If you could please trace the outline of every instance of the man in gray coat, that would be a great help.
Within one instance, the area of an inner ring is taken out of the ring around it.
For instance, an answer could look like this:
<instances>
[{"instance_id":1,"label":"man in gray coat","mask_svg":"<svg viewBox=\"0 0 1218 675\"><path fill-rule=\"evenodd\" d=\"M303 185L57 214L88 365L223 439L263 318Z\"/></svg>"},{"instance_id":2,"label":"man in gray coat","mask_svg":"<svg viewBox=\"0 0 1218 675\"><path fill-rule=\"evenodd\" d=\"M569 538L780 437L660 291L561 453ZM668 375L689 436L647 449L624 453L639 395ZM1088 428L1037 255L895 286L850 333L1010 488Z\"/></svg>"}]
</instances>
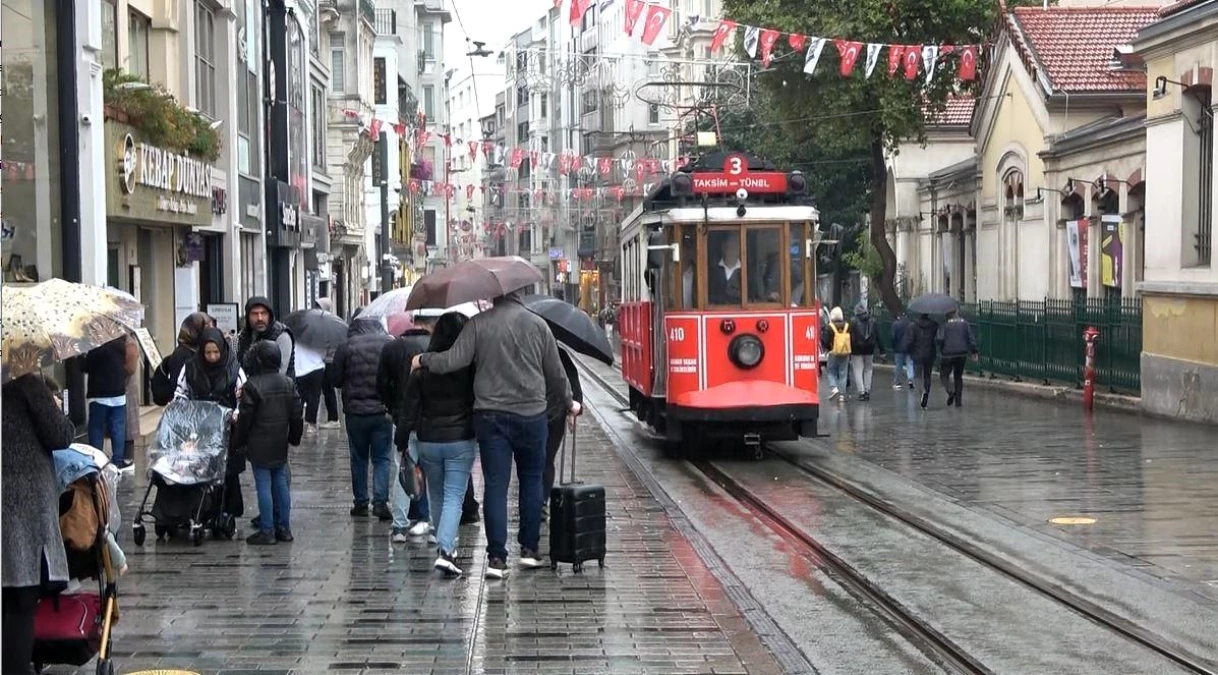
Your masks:
<instances>
[{"instance_id":1,"label":"man in gray coat","mask_svg":"<svg viewBox=\"0 0 1218 675\"><path fill-rule=\"evenodd\" d=\"M442 375L474 364L474 426L479 446L485 484L483 505L488 543L487 578L503 578L507 573L507 496L512 464L515 459L519 488L519 499L521 567L534 568L542 566L539 543L548 429L546 412L548 392L557 392L555 397L572 416L580 414L580 405L574 401L553 334L544 320L523 307L518 292L495 298L493 308L472 317L451 349L443 353L430 352L413 357L412 368L424 367Z\"/></svg>"}]
</instances>

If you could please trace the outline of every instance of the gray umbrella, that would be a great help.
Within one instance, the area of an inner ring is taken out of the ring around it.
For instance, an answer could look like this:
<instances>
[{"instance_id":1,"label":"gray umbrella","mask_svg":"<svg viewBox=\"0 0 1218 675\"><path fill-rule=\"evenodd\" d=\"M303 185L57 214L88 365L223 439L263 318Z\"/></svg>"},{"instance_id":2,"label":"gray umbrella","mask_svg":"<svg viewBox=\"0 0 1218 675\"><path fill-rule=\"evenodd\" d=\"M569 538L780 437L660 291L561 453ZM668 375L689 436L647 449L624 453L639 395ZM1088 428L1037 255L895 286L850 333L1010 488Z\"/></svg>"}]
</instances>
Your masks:
<instances>
[{"instance_id":1,"label":"gray umbrella","mask_svg":"<svg viewBox=\"0 0 1218 675\"><path fill-rule=\"evenodd\" d=\"M912 314L945 314L956 311L960 308L956 299L942 293L931 293L917 297L909 303L907 311Z\"/></svg>"},{"instance_id":2,"label":"gray umbrella","mask_svg":"<svg viewBox=\"0 0 1218 675\"><path fill-rule=\"evenodd\" d=\"M291 330L296 341L301 344L320 351L326 351L337 347L346 341L348 324L332 313L317 309L298 310L284 318L283 323Z\"/></svg>"},{"instance_id":3,"label":"gray umbrella","mask_svg":"<svg viewBox=\"0 0 1218 675\"><path fill-rule=\"evenodd\" d=\"M411 310L426 308L444 309L465 303L489 299L530 287L544 280L539 269L518 255L470 260L427 274L413 286L405 308Z\"/></svg>"}]
</instances>

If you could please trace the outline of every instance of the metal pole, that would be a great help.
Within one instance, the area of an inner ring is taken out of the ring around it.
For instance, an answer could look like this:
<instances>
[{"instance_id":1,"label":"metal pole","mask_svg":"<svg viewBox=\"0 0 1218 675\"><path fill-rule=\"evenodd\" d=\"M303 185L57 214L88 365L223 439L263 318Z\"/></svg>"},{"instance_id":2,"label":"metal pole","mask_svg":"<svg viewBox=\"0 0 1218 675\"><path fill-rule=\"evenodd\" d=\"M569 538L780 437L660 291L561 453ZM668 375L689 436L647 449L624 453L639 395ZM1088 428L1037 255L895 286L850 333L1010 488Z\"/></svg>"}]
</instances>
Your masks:
<instances>
[{"instance_id":1,"label":"metal pole","mask_svg":"<svg viewBox=\"0 0 1218 675\"><path fill-rule=\"evenodd\" d=\"M381 225L380 240L381 266L381 292L385 293L393 288L394 270L390 257L390 215L389 202L388 157L389 146L388 135L386 131L381 131L377 143L378 160L381 168L380 175Z\"/></svg>"},{"instance_id":2,"label":"metal pole","mask_svg":"<svg viewBox=\"0 0 1218 675\"><path fill-rule=\"evenodd\" d=\"M60 0L55 4L57 43L56 48L57 86L60 108L58 127L61 176L59 198L61 205L62 238L61 243L62 267L61 274L66 281L83 282L82 258L80 150L79 145L77 78L75 46L77 42L75 2ZM86 420L85 380L80 359L68 359L65 364L69 416L74 424L83 425ZM40 270L39 282L45 280L52 270Z\"/></svg>"}]
</instances>

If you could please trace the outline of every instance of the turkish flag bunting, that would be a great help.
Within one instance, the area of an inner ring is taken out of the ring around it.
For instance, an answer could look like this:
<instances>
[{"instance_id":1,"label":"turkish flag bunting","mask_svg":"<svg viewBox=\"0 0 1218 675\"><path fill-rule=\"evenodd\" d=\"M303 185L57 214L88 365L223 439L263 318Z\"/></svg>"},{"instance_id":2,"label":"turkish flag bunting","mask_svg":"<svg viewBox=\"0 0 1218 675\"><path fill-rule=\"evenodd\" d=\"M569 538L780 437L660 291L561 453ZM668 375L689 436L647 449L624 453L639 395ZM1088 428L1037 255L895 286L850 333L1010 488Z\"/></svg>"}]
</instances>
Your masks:
<instances>
[{"instance_id":1,"label":"turkish flag bunting","mask_svg":"<svg viewBox=\"0 0 1218 675\"><path fill-rule=\"evenodd\" d=\"M888 45L888 75L893 76L899 69L903 61L905 47L901 45Z\"/></svg>"},{"instance_id":2,"label":"turkish flag bunting","mask_svg":"<svg viewBox=\"0 0 1218 675\"><path fill-rule=\"evenodd\" d=\"M719 24L715 31L710 48L711 53L717 53L723 46L726 40L736 27L736 22L724 19Z\"/></svg>"},{"instance_id":3,"label":"turkish flag bunting","mask_svg":"<svg viewBox=\"0 0 1218 675\"><path fill-rule=\"evenodd\" d=\"M467 200L472 199L476 186L472 184L468 184L465 188L466 196Z\"/></svg>"},{"instance_id":4,"label":"turkish flag bunting","mask_svg":"<svg viewBox=\"0 0 1218 675\"><path fill-rule=\"evenodd\" d=\"M761 30L760 37L760 50L763 68L768 68L773 56L773 49L780 35L779 31L769 29Z\"/></svg>"},{"instance_id":5,"label":"turkish flag bunting","mask_svg":"<svg viewBox=\"0 0 1218 675\"><path fill-rule=\"evenodd\" d=\"M963 81L972 81L976 79L977 63L977 49L976 45L969 45L961 48L960 53L960 60L958 72L959 79Z\"/></svg>"},{"instance_id":6,"label":"turkish flag bunting","mask_svg":"<svg viewBox=\"0 0 1218 675\"><path fill-rule=\"evenodd\" d=\"M372 139L378 139L380 132L382 124L381 120L374 118L371 123L369 132Z\"/></svg>"},{"instance_id":7,"label":"turkish flag bunting","mask_svg":"<svg viewBox=\"0 0 1218 675\"><path fill-rule=\"evenodd\" d=\"M406 128L404 124L400 123L393 124L394 131L397 136L401 137L405 136Z\"/></svg>"},{"instance_id":8,"label":"turkish flag bunting","mask_svg":"<svg viewBox=\"0 0 1218 675\"><path fill-rule=\"evenodd\" d=\"M513 169L518 169L522 163L524 154L522 149L518 148L514 148L511 153L510 164Z\"/></svg>"},{"instance_id":9,"label":"turkish flag bunting","mask_svg":"<svg viewBox=\"0 0 1218 675\"><path fill-rule=\"evenodd\" d=\"M469 154L471 161L475 159L477 154L478 145L478 141L468 141Z\"/></svg>"},{"instance_id":10,"label":"turkish flag bunting","mask_svg":"<svg viewBox=\"0 0 1218 675\"><path fill-rule=\"evenodd\" d=\"M591 5L592 0L571 0L570 13L569 17L571 25L579 25L585 14Z\"/></svg>"},{"instance_id":11,"label":"turkish flag bunting","mask_svg":"<svg viewBox=\"0 0 1218 675\"><path fill-rule=\"evenodd\" d=\"M612 168L612 158L606 157L598 158L598 170L601 175L610 175Z\"/></svg>"},{"instance_id":12,"label":"turkish flag bunting","mask_svg":"<svg viewBox=\"0 0 1218 675\"><path fill-rule=\"evenodd\" d=\"M907 80L912 80L916 78L922 63L921 49L921 45L906 46L903 58L904 68L904 75Z\"/></svg>"},{"instance_id":13,"label":"turkish flag bunting","mask_svg":"<svg viewBox=\"0 0 1218 675\"><path fill-rule=\"evenodd\" d=\"M843 77L849 77L852 73L863 47L863 43L856 41L852 41L841 39L835 39L835 44L839 52L840 60L840 72Z\"/></svg>"},{"instance_id":14,"label":"turkish flag bunting","mask_svg":"<svg viewBox=\"0 0 1218 675\"><path fill-rule=\"evenodd\" d=\"M451 134L444 134L443 139L444 137L444 142L446 147L452 147L452 139Z\"/></svg>"},{"instance_id":15,"label":"turkish flag bunting","mask_svg":"<svg viewBox=\"0 0 1218 675\"><path fill-rule=\"evenodd\" d=\"M799 34L790 34L788 37L788 43L795 52L803 52L807 42L807 36Z\"/></svg>"},{"instance_id":16,"label":"turkish flag bunting","mask_svg":"<svg viewBox=\"0 0 1218 675\"><path fill-rule=\"evenodd\" d=\"M657 5L649 5L644 29L641 40L645 45L651 46L659 35L665 23L672 11L670 8L664 7Z\"/></svg>"},{"instance_id":17,"label":"turkish flag bunting","mask_svg":"<svg viewBox=\"0 0 1218 675\"><path fill-rule=\"evenodd\" d=\"M420 181L416 179L411 179L409 188L411 193L418 193L420 189Z\"/></svg>"},{"instance_id":18,"label":"turkish flag bunting","mask_svg":"<svg viewBox=\"0 0 1218 675\"><path fill-rule=\"evenodd\" d=\"M646 172L646 162L640 161L635 163L635 174L636 180L641 181L644 179Z\"/></svg>"},{"instance_id":19,"label":"turkish flag bunting","mask_svg":"<svg viewBox=\"0 0 1218 675\"><path fill-rule=\"evenodd\" d=\"M624 13L625 23L624 28L625 32L628 36L632 36L636 28L639 19L642 13L644 6L643 0L626 0Z\"/></svg>"},{"instance_id":20,"label":"turkish flag bunting","mask_svg":"<svg viewBox=\"0 0 1218 675\"><path fill-rule=\"evenodd\" d=\"M563 176L567 175L570 165L570 156L565 152L559 155L559 174Z\"/></svg>"},{"instance_id":21,"label":"turkish flag bunting","mask_svg":"<svg viewBox=\"0 0 1218 675\"><path fill-rule=\"evenodd\" d=\"M491 152L494 148L494 143L490 140L482 142L482 149L484 157L489 158Z\"/></svg>"}]
</instances>

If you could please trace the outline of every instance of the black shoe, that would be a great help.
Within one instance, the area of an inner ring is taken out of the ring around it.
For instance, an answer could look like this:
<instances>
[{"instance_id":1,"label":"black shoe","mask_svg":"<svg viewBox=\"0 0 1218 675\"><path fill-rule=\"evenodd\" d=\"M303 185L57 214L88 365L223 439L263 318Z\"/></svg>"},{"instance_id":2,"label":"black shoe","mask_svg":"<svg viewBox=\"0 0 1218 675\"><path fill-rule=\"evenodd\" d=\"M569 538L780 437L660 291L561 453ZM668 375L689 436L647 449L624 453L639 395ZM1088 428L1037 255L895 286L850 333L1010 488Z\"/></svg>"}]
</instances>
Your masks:
<instances>
[{"instance_id":1,"label":"black shoe","mask_svg":"<svg viewBox=\"0 0 1218 675\"><path fill-rule=\"evenodd\" d=\"M863 401L869 401L870 399L870 393L868 392L864 392L859 395L858 400Z\"/></svg>"},{"instance_id":2,"label":"black shoe","mask_svg":"<svg viewBox=\"0 0 1218 675\"><path fill-rule=\"evenodd\" d=\"M548 519L548 502L543 502L541 509L541 518L542 522L546 522Z\"/></svg>"},{"instance_id":3,"label":"black shoe","mask_svg":"<svg viewBox=\"0 0 1218 675\"><path fill-rule=\"evenodd\" d=\"M948 396L946 405L951 407L956 399L956 394L953 393L949 393Z\"/></svg>"},{"instance_id":4,"label":"black shoe","mask_svg":"<svg viewBox=\"0 0 1218 675\"><path fill-rule=\"evenodd\" d=\"M962 395L959 393L957 393L954 400L954 405L958 408L962 407Z\"/></svg>"},{"instance_id":5,"label":"black shoe","mask_svg":"<svg viewBox=\"0 0 1218 675\"><path fill-rule=\"evenodd\" d=\"M126 471L133 468L134 464L133 459L127 458L114 463L117 469L121 471Z\"/></svg>"},{"instance_id":6,"label":"black shoe","mask_svg":"<svg viewBox=\"0 0 1218 675\"><path fill-rule=\"evenodd\" d=\"M503 579L508 573L506 561L502 558L496 557L490 557L485 571L485 577L495 579Z\"/></svg>"},{"instance_id":7,"label":"black shoe","mask_svg":"<svg viewBox=\"0 0 1218 675\"><path fill-rule=\"evenodd\" d=\"M372 510L372 514L378 518L381 522L391 521L393 518L392 514L386 504L376 504Z\"/></svg>"},{"instance_id":8,"label":"black shoe","mask_svg":"<svg viewBox=\"0 0 1218 675\"><path fill-rule=\"evenodd\" d=\"M260 530L246 539L246 543L250 545L273 545L277 544L277 540L274 534Z\"/></svg>"},{"instance_id":9,"label":"black shoe","mask_svg":"<svg viewBox=\"0 0 1218 675\"><path fill-rule=\"evenodd\" d=\"M454 556L439 549L437 558L433 564L434 568L442 571L446 576L455 577L462 575L462 569L456 565Z\"/></svg>"},{"instance_id":10,"label":"black shoe","mask_svg":"<svg viewBox=\"0 0 1218 675\"><path fill-rule=\"evenodd\" d=\"M911 391L915 389L915 384L912 382L909 383L909 388Z\"/></svg>"},{"instance_id":11,"label":"black shoe","mask_svg":"<svg viewBox=\"0 0 1218 675\"><path fill-rule=\"evenodd\" d=\"M929 396L929 392L923 392L920 401L920 405L922 408L926 408L928 404Z\"/></svg>"},{"instance_id":12,"label":"black shoe","mask_svg":"<svg viewBox=\"0 0 1218 675\"><path fill-rule=\"evenodd\" d=\"M476 506L469 510L463 511L460 524L463 525L478 523L480 520L479 508Z\"/></svg>"},{"instance_id":13,"label":"black shoe","mask_svg":"<svg viewBox=\"0 0 1218 675\"><path fill-rule=\"evenodd\" d=\"M369 506L366 504L354 506L350 511L350 516L369 516Z\"/></svg>"},{"instance_id":14,"label":"black shoe","mask_svg":"<svg viewBox=\"0 0 1218 675\"><path fill-rule=\"evenodd\" d=\"M276 529L275 536L276 540L285 543L289 543L294 541L294 537L290 529Z\"/></svg>"}]
</instances>

